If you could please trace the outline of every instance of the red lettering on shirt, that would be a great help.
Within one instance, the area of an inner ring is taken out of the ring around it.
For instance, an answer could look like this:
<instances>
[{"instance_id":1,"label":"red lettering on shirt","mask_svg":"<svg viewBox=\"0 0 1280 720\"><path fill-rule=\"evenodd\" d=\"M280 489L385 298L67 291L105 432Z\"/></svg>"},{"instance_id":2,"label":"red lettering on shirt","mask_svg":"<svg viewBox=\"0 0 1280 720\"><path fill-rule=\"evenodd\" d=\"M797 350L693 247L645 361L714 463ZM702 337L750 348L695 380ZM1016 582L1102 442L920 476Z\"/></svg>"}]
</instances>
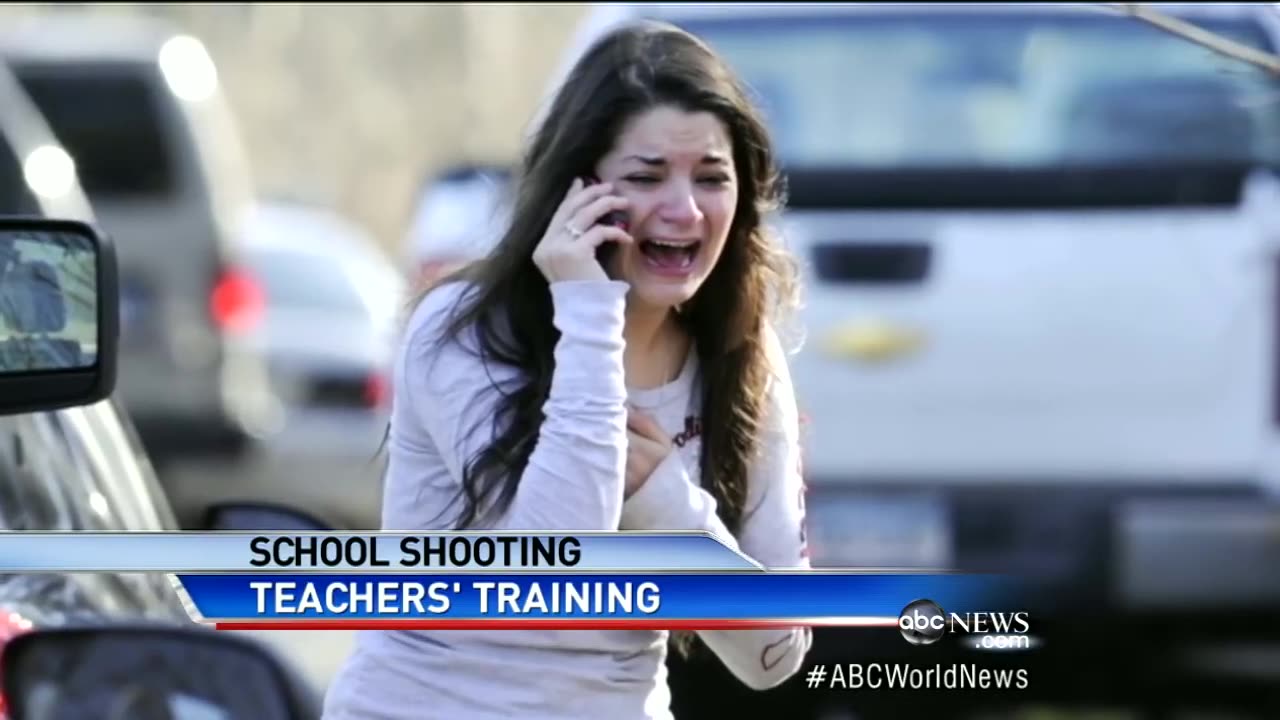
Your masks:
<instances>
[{"instance_id":1,"label":"red lettering on shirt","mask_svg":"<svg viewBox=\"0 0 1280 720\"><path fill-rule=\"evenodd\" d=\"M701 436L702 428L702 423L700 418L696 416L686 416L684 423L684 429L672 438L672 442L678 447L682 448L692 440Z\"/></svg>"}]
</instances>

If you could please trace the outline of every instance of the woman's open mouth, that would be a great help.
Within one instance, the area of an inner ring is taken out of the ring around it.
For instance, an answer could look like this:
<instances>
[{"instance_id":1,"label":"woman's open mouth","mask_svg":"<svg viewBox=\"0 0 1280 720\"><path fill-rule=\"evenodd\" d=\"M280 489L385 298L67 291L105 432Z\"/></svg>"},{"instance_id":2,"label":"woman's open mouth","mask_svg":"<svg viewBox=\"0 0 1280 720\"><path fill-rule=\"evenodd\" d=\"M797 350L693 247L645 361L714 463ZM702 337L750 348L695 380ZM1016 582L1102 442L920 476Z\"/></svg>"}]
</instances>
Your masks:
<instances>
[{"instance_id":1,"label":"woman's open mouth","mask_svg":"<svg viewBox=\"0 0 1280 720\"><path fill-rule=\"evenodd\" d=\"M682 274L691 268L701 245L701 240L682 240L648 239L640 241L639 248L646 261L645 265L650 269L663 274Z\"/></svg>"}]
</instances>

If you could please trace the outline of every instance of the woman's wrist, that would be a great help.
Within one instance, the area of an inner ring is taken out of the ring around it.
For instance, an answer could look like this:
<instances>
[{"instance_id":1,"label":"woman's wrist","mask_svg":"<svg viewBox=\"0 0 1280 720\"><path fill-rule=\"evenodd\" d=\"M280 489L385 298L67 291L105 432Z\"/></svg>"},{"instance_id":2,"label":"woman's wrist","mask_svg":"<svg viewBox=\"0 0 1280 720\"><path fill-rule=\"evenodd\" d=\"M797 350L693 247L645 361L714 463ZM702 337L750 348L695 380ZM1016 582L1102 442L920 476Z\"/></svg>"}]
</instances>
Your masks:
<instances>
[{"instance_id":1,"label":"woman's wrist","mask_svg":"<svg viewBox=\"0 0 1280 720\"><path fill-rule=\"evenodd\" d=\"M626 284L609 281L558 281L550 284L554 307L553 321L560 334L554 353L555 370L552 382L552 397L590 398L590 405L598 406L602 403L617 404L619 412L626 397L625 377L623 367Z\"/></svg>"}]
</instances>

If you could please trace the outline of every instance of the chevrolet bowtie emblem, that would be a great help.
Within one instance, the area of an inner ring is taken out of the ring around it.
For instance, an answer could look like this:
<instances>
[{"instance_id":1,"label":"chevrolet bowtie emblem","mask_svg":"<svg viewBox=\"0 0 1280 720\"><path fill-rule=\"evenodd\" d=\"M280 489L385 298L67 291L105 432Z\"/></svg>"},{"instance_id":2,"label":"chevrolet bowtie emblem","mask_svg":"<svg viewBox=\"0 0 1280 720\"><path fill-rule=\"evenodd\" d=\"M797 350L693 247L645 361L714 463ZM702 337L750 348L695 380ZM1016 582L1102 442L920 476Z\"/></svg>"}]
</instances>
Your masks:
<instances>
[{"instance_id":1,"label":"chevrolet bowtie emblem","mask_svg":"<svg viewBox=\"0 0 1280 720\"><path fill-rule=\"evenodd\" d=\"M923 334L916 330L893 326L885 323L870 322L853 324L838 328L828 333L823 339L822 348L825 353L832 356L863 361L879 362L894 359L916 352L924 343Z\"/></svg>"}]
</instances>

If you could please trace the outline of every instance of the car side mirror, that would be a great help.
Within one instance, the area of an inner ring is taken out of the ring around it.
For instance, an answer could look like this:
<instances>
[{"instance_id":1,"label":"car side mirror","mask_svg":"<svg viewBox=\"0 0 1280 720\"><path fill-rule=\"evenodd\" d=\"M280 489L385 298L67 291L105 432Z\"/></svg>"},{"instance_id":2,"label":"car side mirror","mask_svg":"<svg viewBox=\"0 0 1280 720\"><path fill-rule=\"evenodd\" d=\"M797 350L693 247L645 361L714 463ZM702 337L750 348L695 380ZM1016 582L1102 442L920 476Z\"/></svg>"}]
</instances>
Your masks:
<instances>
[{"instance_id":1,"label":"car side mirror","mask_svg":"<svg viewBox=\"0 0 1280 720\"><path fill-rule=\"evenodd\" d=\"M95 403L110 396L115 389L118 334L118 294L116 257L109 239L88 224L70 220L0 217L0 415L45 411Z\"/></svg>"},{"instance_id":2,"label":"car side mirror","mask_svg":"<svg viewBox=\"0 0 1280 720\"><path fill-rule=\"evenodd\" d=\"M242 503L225 503L212 506L206 511L203 526L206 530L225 531L249 531L253 530L278 531L324 532L334 529L321 520L305 512L284 506L266 503L246 502Z\"/></svg>"},{"instance_id":3,"label":"car side mirror","mask_svg":"<svg viewBox=\"0 0 1280 720\"><path fill-rule=\"evenodd\" d=\"M60 627L27 632L8 640L0 657L0 677L8 720L69 720L75 718L219 718L227 720L308 720L319 715L317 694L257 642L201 628L115 625L91 627Z\"/></svg>"}]
</instances>

